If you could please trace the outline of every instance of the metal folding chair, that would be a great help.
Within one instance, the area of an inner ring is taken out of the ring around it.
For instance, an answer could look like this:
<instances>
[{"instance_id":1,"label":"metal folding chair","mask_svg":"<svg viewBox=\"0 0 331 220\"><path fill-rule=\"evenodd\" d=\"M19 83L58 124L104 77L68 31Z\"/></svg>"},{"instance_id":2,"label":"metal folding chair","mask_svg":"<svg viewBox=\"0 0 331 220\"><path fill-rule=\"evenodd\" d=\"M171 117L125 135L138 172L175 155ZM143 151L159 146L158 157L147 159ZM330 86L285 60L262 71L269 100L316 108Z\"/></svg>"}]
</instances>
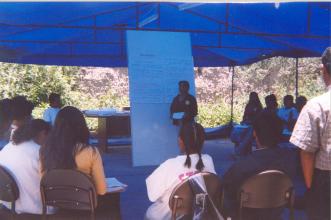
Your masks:
<instances>
[{"instance_id":1,"label":"metal folding chair","mask_svg":"<svg viewBox=\"0 0 331 220\"><path fill-rule=\"evenodd\" d=\"M97 197L94 185L88 176L80 171L67 169L55 169L46 173L42 178L40 186L43 206L43 219L46 219L47 206L51 206L56 207L67 210L81 210L90 211L90 219L93 220L95 219L95 209L97 205Z\"/></svg>"},{"instance_id":2,"label":"metal folding chair","mask_svg":"<svg viewBox=\"0 0 331 220\"><path fill-rule=\"evenodd\" d=\"M207 200L205 199L211 199L211 201L216 207L218 213L220 213L221 205L222 191L221 186L221 182L218 176L214 174L205 172L206 173L200 173L195 175L202 175L204 180L207 192L203 193L203 192L199 193L194 189L192 187L192 183L190 183L190 180L193 176L178 185L173 191L170 197L169 202L169 206L172 212L172 220L176 219L178 214L185 217L182 219L192 219L194 212L194 208L193 210L194 205L198 205L204 207Z\"/></svg>"},{"instance_id":3,"label":"metal folding chair","mask_svg":"<svg viewBox=\"0 0 331 220\"><path fill-rule=\"evenodd\" d=\"M294 195L294 191L293 184L290 178L284 173L280 171L276 170L267 170L253 176L244 182L240 189L239 194L239 208L238 212L239 220L243 218L242 211L243 208L268 209L284 207L284 206L288 205L290 212L290 219L294 220L293 209Z\"/></svg>"}]
</instances>

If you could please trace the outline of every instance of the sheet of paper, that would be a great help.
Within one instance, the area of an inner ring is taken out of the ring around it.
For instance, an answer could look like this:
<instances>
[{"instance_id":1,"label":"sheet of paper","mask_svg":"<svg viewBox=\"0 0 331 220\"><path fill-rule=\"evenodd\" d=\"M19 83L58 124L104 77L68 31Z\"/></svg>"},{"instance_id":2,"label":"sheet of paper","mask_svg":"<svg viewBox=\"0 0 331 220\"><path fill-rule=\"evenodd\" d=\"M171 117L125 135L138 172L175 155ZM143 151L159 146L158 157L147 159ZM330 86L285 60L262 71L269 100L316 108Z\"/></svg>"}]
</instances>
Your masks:
<instances>
[{"instance_id":1,"label":"sheet of paper","mask_svg":"<svg viewBox=\"0 0 331 220\"><path fill-rule=\"evenodd\" d=\"M116 179L118 178L111 177L110 178L106 178L107 187L107 191L108 193L117 192L122 192L126 190L127 186L127 185L123 183L118 180Z\"/></svg>"},{"instance_id":2,"label":"sheet of paper","mask_svg":"<svg viewBox=\"0 0 331 220\"><path fill-rule=\"evenodd\" d=\"M172 115L173 119L182 119L184 116L184 112L177 112L173 113L173 117Z\"/></svg>"},{"instance_id":3,"label":"sheet of paper","mask_svg":"<svg viewBox=\"0 0 331 220\"><path fill-rule=\"evenodd\" d=\"M124 184L118 180L116 179L118 178L111 177L110 178L106 178L107 187L109 188L114 187L128 187L126 186L128 185Z\"/></svg>"}]
</instances>

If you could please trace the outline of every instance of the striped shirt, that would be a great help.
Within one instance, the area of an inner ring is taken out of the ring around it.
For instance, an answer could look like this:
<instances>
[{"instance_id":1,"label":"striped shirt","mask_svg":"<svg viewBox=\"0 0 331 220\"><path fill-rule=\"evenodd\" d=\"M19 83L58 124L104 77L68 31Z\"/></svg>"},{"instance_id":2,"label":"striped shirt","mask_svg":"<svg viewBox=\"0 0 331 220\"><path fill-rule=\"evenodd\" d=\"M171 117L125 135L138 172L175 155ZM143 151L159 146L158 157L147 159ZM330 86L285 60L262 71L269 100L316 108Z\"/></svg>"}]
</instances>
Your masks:
<instances>
[{"instance_id":1,"label":"striped shirt","mask_svg":"<svg viewBox=\"0 0 331 220\"><path fill-rule=\"evenodd\" d=\"M320 96L314 98L307 103L302 110L300 114L291 137L290 142L303 150L308 152L312 152L316 153L315 158L315 168L323 170L331 170L331 103L331 86L329 86L327 92Z\"/></svg>"}]
</instances>

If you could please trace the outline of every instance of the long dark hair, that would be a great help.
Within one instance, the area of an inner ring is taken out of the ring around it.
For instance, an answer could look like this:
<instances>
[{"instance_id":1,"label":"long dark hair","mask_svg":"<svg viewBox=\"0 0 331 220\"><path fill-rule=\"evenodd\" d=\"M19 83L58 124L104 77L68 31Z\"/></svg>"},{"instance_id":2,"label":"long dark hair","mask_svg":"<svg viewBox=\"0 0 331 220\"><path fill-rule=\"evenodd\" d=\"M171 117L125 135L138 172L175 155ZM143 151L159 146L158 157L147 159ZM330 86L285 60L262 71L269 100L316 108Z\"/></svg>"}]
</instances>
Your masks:
<instances>
[{"instance_id":1,"label":"long dark hair","mask_svg":"<svg viewBox=\"0 0 331 220\"><path fill-rule=\"evenodd\" d=\"M196 165L196 169L200 171L204 168L204 165L201 156L201 152L205 138L205 134L204 129L200 124L194 122L192 123L184 123L180 129L179 136L184 143L185 148L185 152L187 157L184 165L188 167L189 168L191 167L191 163L190 152L194 152L198 153L199 157L198 163Z\"/></svg>"},{"instance_id":2,"label":"long dark hair","mask_svg":"<svg viewBox=\"0 0 331 220\"><path fill-rule=\"evenodd\" d=\"M12 138L13 144L17 145L26 141L32 140L32 139L36 138L41 131L46 131L47 133L49 132L51 128L50 124L41 119L35 119L33 120L32 120L20 127L13 133L13 137Z\"/></svg>"},{"instance_id":3,"label":"long dark hair","mask_svg":"<svg viewBox=\"0 0 331 220\"><path fill-rule=\"evenodd\" d=\"M48 137L47 141L40 151L40 158L41 162L42 172L46 172L52 169L58 168L67 169L71 169L76 168L75 157L77 151L89 147L88 143L89 137L89 131L84 117L81 111L76 108L71 106L68 106L61 109L57 115L54 126Z\"/></svg>"},{"instance_id":4,"label":"long dark hair","mask_svg":"<svg viewBox=\"0 0 331 220\"><path fill-rule=\"evenodd\" d=\"M258 95L256 92L251 92L249 96L249 99L248 104L251 105L255 106L258 110L258 111L262 110L262 105Z\"/></svg>"}]
</instances>

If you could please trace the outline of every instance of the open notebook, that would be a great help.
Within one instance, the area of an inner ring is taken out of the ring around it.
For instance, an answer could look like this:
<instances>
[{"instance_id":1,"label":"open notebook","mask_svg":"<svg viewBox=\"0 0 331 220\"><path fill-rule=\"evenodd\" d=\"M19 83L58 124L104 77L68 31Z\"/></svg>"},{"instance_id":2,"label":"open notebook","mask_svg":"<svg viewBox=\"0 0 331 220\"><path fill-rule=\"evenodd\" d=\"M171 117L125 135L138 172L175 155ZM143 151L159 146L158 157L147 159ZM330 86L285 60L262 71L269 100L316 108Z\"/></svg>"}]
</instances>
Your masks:
<instances>
[{"instance_id":1,"label":"open notebook","mask_svg":"<svg viewBox=\"0 0 331 220\"><path fill-rule=\"evenodd\" d=\"M115 178L113 177L108 177L110 178L106 178L107 187L107 191L108 193L117 192L122 192L126 190L127 186L127 185L122 183Z\"/></svg>"}]
</instances>

